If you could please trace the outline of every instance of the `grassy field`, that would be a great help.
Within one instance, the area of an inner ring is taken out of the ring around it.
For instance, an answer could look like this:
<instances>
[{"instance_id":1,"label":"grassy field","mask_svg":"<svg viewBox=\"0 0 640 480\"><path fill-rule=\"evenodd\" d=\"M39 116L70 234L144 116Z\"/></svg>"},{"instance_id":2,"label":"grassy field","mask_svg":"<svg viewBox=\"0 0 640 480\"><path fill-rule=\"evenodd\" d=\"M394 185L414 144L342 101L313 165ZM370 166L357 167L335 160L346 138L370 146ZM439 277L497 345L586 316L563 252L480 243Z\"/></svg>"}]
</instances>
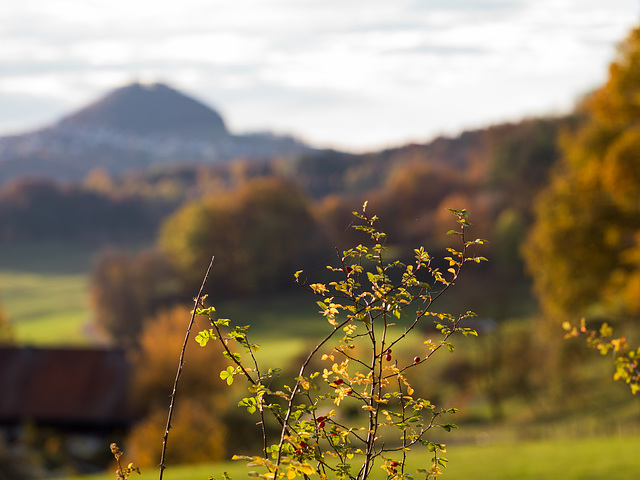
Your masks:
<instances>
[{"instance_id":1,"label":"grassy field","mask_svg":"<svg viewBox=\"0 0 640 480\"><path fill-rule=\"evenodd\" d=\"M19 344L41 345L50 344L69 344L76 345L89 343L89 339L83 329L89 317L89 312L86 305L87 293L87 276L82 274L37 274L3 270L0 274L0 283L2 290L2 304L12 319Z\"/></svg>"},{"instance_id":2,"label":"grassy field","mask_svg":"<svg viewBox=\"0 0 640 480\"><path fill-rule=\"evenodd\" d=\"M613 437L608 438L478 445L458 445L450 446L446 456L449 460L449 465L443 472L442 480L584 480L597 479L636 480L640 471L640 456L636 454L640 448L640 437ZM205 480L210 476L221 479L221 473L227 471L236 479L246 478L246 468L242 463L231 462L227 463L167 468L164 475L165 480ZM105 480L113 478L113 472L107 474L79 477L70 477L65 480ZM141 480L151 480L159 477L157 468L132 477ZM428 461L428 457L420 458L415 454L410 463L413 469L421 462ZM384 476L381 469L375 480L382 480Z\"/></svg>"},{"instance_id":3,"label":"grassy field","mask_svg":"<svg viewBox=\"0 0 640 480\"><path fill-rule=\"evenodd\" d=\"M0 250L0 302L13 321L15 332L19 343L25 345L88 345L91 341L85 329L89 318L89 310L87 305L88 275L96 251L92 249L58 244L43 244L41 245L24 245L2 246Z\"/></svg>"},{"instance_id":4,"label":"grassy field","mask_svg":"<svg viewBox=\"0 0 640 480\"><path fill-rule=\"evenodd\" d=\"M90 310L88 306L89 274L92 264L101 249L93 247L72 246L64 244L30 244L5 246L0 246L0 305L7 311L13 322L18 342L23 345L90 345L93 341L89 333ZM232 318L236 324L251 324L255 339L266 342L264 352L272 352L267 345L273 339L282 340L283 333L296 339L286 342L289 354L304 345L304 338L317 336L326 330L326 325L315 321L318 308L312 295L301 290L289 295L224 301L216 306L221 316Z\"/></svg>"}]
</instances>

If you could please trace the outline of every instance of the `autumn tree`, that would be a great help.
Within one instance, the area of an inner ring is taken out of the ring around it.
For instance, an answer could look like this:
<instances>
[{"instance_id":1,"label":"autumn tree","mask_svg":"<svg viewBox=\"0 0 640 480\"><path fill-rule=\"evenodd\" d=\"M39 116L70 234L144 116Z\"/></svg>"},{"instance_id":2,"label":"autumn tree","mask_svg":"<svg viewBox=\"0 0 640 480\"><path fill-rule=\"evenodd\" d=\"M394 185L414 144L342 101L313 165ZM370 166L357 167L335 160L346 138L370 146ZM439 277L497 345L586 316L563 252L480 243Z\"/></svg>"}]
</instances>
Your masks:
<instances>
[{"instance_id":1,"label":"autumn tree","mask_svg":"<svg viewBox=\"0 0 640 480\"><path fill-rule=\"evenodd\" d=\"M162 438L166 425L169 400L177 366L176 358L184 341L185 332L191 313L188 307L175 306L158 313L145 321L138 347L131 355L134 370L131 392L134 405L141 419L132 429L127 442L127 450L140 466L156 465L160 458L161 442L153 440ZM218 461L225 457L226 427L222 418L227 406L221 379L216 373L206 374L202 372L217 372L223 368L224 361L219 348L203 349L191 341L185 352L185 363L189 366L182 371L180 382L180 399L171 432L172 439L168 453L171 463Z\"/></svg>"},{"instance_id":2,"label":"autumn tree","mask_svg":"<svg viewBox=\"0 0 640 480\"><path fill-rule=\"evenodd\" d=\"M216 284L216 293L220 292L237 294L274 291L293 284L293 274L302 263L313 258L323 241L311 214L308 200L293 184L277 178L263 178L249 181L237 189L226 194L198 200L186 205L167 220L163 226L160 237L160 245L180 273L187 291L194 291L199 284L202 264L207 264L212 254L216 253L216 267L212 275L212 284Z\"/></svg>"},{"instance_id":3,"label":"autumn tree","mask_svg":"<svg viewBox=\"0 0 640 480\"><path fill-rule=\"evenodd\" d=\"M371 198L371 207L382 213L381 218L386 218L385 227L389 234L407 244L429 240L437 236L434 221L434 216L444 197L464 188L460 173L451 168L443 167L423 159L419 159L400 164L392 170L380 194Z\"/></svg>"},{"instance_id":4,"label":"autumn tree","mask_svg":"<svg viewBox=\"0 0 640 480\"><path fill-rule=\"evenodd\" d=\"M556 326L565 318L606 311L608 315L626 316L640 313L640 126L640 30L636 27L619 47L617 57L610 67L607 83L587 97L578 108L583 120L578 128L564 136L562 144L563 158L555 169L549 186L539 197L536 209L536 222L526 247L526 260L535 282L535 288L543 309Z\"/></svg>"},{"instance_id":5,"label":"autumn tree","mask_svg":"<svg viewBox=\"0 0 640 480\"><path fill-rule=\"evenodd\" d=\"M90 302L96 324L105 332L112 342L126 348L135 345L144 319L156 312L158 308L174 303L180 299L180 284L172 267L161 253L154 251L144 251L138 254L121 251L107 251L98 258L91 273Z\"/></svg>"},{"instance_id":6,"label":"autumn tree","mask_svg":"<svg viewBox=\"0 0 640 480\"><path fill-rule=\"evenodd\" d=\"M106 168L102 166L98 166L93 168L84 179L83 184L88 190L105 194L111 193L114 189L114 181L112 176Z\"/></svg>"},{"instance_id":7,"label":"autumn tree","mask_svg":"<svg viewBox=\"0 0 640 480\"><path fill-rule=\"evenodd\" d=\"M5 344L12 344L15 342L15 338L13 326L10 318L8 314L4 308L0 304L0 345Z\"/></svg>"}]
</instances>

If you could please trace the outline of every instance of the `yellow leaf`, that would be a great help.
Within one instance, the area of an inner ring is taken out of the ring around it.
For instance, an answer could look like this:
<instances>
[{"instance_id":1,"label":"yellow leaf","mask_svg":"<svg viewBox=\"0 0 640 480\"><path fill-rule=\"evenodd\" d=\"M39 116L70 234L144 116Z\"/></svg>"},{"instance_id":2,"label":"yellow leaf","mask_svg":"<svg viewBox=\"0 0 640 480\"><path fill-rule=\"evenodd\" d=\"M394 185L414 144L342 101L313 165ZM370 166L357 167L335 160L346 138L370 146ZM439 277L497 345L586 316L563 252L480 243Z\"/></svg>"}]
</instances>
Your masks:
<instances>
[{"instance_id":1,"label":"yellow leaf","mask_svg":"<svg viewBox=\"0 0 640 480\"><path fill-rule=\"evenodd\" d=\"M306 463L304 464L302 464L300 468L303 473L307 475L311 475L315 473L315 472L314 468L310 465Z\"/></svg>"}]
</instances>

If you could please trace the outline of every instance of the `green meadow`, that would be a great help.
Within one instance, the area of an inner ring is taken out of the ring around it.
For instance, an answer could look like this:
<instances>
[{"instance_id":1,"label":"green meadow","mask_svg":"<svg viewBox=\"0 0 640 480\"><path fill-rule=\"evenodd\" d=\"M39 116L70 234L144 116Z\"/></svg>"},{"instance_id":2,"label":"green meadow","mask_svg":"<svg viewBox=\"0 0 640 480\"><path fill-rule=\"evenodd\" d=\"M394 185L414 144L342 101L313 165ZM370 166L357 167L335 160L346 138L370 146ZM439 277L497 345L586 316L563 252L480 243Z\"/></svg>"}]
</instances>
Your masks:
<instances>
[{"instance_id":1,"label":"green meadow","mask_svg":"<svg viewBox=\"0 0 640 480\"><path fill-rule=\"evenodd\" d=\"M4 245L0 249L0 303L12 320L18 342L23 345L87 345L93 342L88 329L90 314L87 302L89 272L96 250L90 248L57 244Z\"/></svg>"},{"instance_id":2,"label":"green meadow","mask_svg":"<svg viewBox=\"0 0 640 480\"><path fill-rule=\"evenodd\" d=\"M636 480L640 471L640 456L636 454L640 448L640 437L621 437L551 441L539 442L513 442L482 445L451 445L446 453L449 463L442 476L443 480L588 480L595 479ZM241 462L225 462L227 463L171 467L166 470L163 477L167 480L205 480L211 476L221 480L223 472L227 472L235 479L247 478L247 468ZM101 475L69 477L64 480L106 480L114 477L112 471ZM147 480L158 478L158 469L153 469L131 477L132 479ZM410 468L416 468L422 462L428 461L428 456L421 457L416 453L410 461ZM377 480L385 479L384 473L381 469Z\"/></svg>"},{"instance_id":3,"label":"green meadow","mask_svg":"<svg viewBox=\"0 0 640 480\"><path fill-rule=\"evenodd\" d=\"M99 249L58 244L29 244L29 245L0 246L0 304L8 313L13 323L18 343L22 345L63 345L86 346L96 342L91 326L91 313L88 302L90 272L94 259L101 253ZM306 344L305 338L317 336L327 331L325 324L316 321L318 308L311 293L300 291L273 297L261 297L223 301L216 304L219 314L232 319L239 324L251 324L253 332L263 345L262 356L276 353L290 357L300 351ZM283 332L292 337L283 339ZM277 343L269 342L276 339Z\"/></svg>"},{"instance_id":4,"label":"green meadow","mask_svg":"<svg viewBox=\"0 0 640 480\"><path fill-rule=\"evenodd\" d=\"M88 302L90 271L94 260L101 250L96 248L46 243L38 244L0 246L0 304L8 313L13 323L18 343L22 345L63 345L86 346L95 343L94 333L91 328L91 314ZM318 308L312 295L302 291L270 298L256 298L224 301L216 305L221 316L233 318L234 322L253 325L252 330L264 343L264 354L275 352L293 354L305 345L304 337L315 336L325 331L321 322L309 321L316 318ZM269 339L278 339L279 344L269 348ZM295 338L283 339L283 331ZM278 324L277 330L271 327Z\"/></svg>"}]
</instances>

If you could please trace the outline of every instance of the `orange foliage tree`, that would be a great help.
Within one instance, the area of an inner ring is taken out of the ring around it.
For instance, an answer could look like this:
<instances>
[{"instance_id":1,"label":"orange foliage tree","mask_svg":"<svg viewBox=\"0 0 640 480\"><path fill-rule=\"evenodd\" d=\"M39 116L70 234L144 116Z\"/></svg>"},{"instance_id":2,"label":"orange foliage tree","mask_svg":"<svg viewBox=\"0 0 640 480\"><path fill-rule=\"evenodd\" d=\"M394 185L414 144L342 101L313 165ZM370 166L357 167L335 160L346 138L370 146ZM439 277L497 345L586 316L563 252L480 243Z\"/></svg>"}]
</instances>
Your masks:
<instances>
[{"instance_id":1,"label":"orange foliage tree","mask_svg":"<svg viewBox=\"0 0 640 480\"><path fill-rule=\"evenodd\" d=\"M166 425L166 410L176 369L175 357L184 341L186 323L190 316L189 309L184 307L173 307L146 321L139 343L139 349L132 354L134 373L132 390L133 402L143 419L133 428L128 438L127 451L139 466L157 465L160 456L161 444L149 439L161 439ZM185 363L190 367L183 370L180 379L180 399L172 427L172 444L167 453L170 463L214 461L223 459L225 454L226 428L222 419L227 401L222 389L223 383L217 374L203 375L202 372L215 371L223 368L224 362L219 348L208 349L186 348Z\"/></svg>"},{"instance_id":2,"label":"orange foliage tree","mask_svg":"<svg viewBox=\"0 0 640 480\"><path fill-rule=\"evenodd\" d=\"M13 326L10 318L8 314L0 304L0 344L10 344L14 343L15 339Z\"/></svg>"},{"instance_id":3,"label":"orange foliage tree","mask_svg":"<svg viewBox=\"0 0 640 480\"><path fill-rule=\"evenodd\" d=\"M640 27L633 30L620 46L616 60L610 65L608 82L582 102L579 110L584 119L578 129L563 138L563 158L553 174L550 185L539 198L536 211L537 219L526 248L526 258L529 269L534 276L535 288L546 316L557 326L567 318L604 312L609 317L628 317L640 314L640 152L640 41Z\"/></svg>"}]
</instances>

